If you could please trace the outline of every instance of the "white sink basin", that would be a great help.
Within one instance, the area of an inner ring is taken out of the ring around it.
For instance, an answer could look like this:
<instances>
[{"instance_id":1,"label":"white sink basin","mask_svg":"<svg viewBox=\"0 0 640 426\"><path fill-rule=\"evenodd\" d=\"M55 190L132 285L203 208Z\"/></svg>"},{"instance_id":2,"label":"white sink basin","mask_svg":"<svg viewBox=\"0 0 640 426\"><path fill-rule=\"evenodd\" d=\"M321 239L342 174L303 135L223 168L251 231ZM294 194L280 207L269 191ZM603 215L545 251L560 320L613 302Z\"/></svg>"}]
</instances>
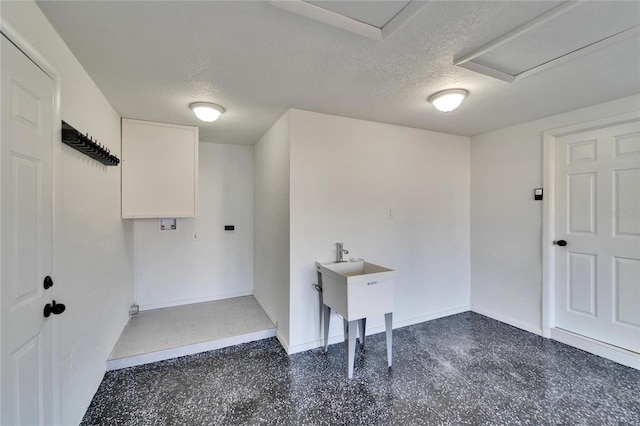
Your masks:
<instances>
[{"instance_id":1,"label":"white sink basin","mask_svg":"<svg viewBox=\"0 0 640 426\"><path fill-rule=\"evenodd\" d=\"M322 289L323 303L338 313L347 321L357 320L371 315L389 313L393 311L393 302L395 271L375 264L361 260L357 261L321 263L317 263L318 269L322 276Z\"/></svg>"}]
</instances>

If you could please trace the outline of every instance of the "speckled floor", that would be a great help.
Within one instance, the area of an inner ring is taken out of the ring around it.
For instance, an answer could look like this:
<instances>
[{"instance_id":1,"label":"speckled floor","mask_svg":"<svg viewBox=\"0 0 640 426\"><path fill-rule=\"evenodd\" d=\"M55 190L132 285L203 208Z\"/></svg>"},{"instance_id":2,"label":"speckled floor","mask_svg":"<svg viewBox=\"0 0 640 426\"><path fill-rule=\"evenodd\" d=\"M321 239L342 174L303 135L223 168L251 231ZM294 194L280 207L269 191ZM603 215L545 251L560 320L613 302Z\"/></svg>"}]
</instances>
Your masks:
<instances>
[{"instance_id":1,"label":"speckled floor","mask_svg":"<svg viewBox=\"0 0 640 426\"><path fill-rule=\"evenodd\" d=\"M394 330L394 367L387 371L384 338L382 333L367 338L366 346L357 352L354 378L349 382L345 377L343 344L331 345L326 355L319 348L288 357L275 338L157 363L107 373L83 420L84 425L439 425L640 425L640 372L554 341L548 340L474 313L465 313Z\"/></svg>"}]
</instances>

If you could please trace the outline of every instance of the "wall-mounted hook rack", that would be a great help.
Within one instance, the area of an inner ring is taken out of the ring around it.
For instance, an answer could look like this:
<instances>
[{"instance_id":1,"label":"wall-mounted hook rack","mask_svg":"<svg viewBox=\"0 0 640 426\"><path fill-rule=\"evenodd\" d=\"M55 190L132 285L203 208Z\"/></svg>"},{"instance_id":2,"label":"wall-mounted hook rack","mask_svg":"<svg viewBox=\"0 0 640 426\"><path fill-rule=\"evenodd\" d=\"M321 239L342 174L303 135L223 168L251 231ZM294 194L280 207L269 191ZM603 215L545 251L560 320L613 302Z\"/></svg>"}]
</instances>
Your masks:
<instances>
[{"instance_id":1,"label":"wall-mounted hook rack","mask_svg":"<svg viewBox=\"0 0 640 426\"><path fill-rule=\"evenodd\" d=\"M109 149L100 144L87 134L83 135L73 127L64 121L62 121L62 142L98 161L107 166L117 166L120 161L116 156L111 154Z\"/></svg>"}]
</instances>

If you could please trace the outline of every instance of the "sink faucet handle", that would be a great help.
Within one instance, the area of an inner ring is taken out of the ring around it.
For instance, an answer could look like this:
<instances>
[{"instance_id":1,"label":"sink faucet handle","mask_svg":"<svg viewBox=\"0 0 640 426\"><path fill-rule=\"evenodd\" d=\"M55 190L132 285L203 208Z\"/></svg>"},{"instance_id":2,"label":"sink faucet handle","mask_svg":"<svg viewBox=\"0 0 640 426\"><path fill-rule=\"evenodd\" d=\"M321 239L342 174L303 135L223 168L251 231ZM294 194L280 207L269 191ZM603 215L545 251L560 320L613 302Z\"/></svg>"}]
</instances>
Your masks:
<instances>
[{"instance_id":1,"label":"sink faucet handle","mask_svg":"<svg viewBox=\"0 0 640 426\"><path fill-rule=\"evenodd\" d=\"M337 244L336 242L337 248L337 253L336 261L339 262L343 262L343 254L348 254L348 251L344 249L344 245L342 242L338 242Z\"/></svg>"}]
</instances>

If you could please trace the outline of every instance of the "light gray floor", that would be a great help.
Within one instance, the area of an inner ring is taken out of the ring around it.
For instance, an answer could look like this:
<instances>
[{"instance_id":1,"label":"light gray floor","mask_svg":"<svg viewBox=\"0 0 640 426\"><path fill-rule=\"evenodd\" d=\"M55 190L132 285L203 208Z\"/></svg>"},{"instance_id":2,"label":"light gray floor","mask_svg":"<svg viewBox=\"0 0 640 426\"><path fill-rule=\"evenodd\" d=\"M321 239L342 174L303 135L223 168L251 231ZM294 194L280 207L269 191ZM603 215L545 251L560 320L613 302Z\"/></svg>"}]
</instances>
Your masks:
<instances>
[{"instance_id":1,"label":"light gray floor","mask_svg":"<svg viewBox=\"0 0 640 426\"><path fill-rule=\"evenodd\" d=\"M225 347L275 336L275 329L274 325L253 297L247 296L209 302L145 311L131 317L114 348L107 362L107 369L111 370L144 364Z\"/></svg>"}]
</instances>

